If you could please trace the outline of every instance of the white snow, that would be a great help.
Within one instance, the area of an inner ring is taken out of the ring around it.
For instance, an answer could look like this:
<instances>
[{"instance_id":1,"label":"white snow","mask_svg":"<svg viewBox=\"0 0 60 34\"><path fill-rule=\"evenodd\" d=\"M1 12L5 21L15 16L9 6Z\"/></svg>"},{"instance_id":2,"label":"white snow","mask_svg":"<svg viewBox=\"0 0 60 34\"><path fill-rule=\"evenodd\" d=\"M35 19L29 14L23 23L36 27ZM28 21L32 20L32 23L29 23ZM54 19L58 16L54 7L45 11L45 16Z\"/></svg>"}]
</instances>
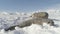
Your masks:
<instances>
[{"instance_id":1,"label":"white snow","mask_svg":"<svg viewBox=\"0 0 60 34\"><path fill-rule=\"evenodd\" d=\"M20 13L18 12L14 13L2 12L0 14L0 34L60 34L60 20L59 22L60 18L60 10L48 9L50 10L43 10L39 11L41 10L29 13ZM44 11L48 13L49 14L49 18L54 19L57 19L57 21L55 20L54 21L56 25L57 26L59 27L51 26L48 24L44 23L43 26L43 28L41 25L33 24L30 26L22 28L20 28L16 26L15 29L16 30L10 31L11 30L7 31L3 30L11 26L16 25L20 23L21 23L26 20L30 19L32 18L28 16L31 16L32 13L39 12L44 12Z\"/></svg>"}]
</instances>

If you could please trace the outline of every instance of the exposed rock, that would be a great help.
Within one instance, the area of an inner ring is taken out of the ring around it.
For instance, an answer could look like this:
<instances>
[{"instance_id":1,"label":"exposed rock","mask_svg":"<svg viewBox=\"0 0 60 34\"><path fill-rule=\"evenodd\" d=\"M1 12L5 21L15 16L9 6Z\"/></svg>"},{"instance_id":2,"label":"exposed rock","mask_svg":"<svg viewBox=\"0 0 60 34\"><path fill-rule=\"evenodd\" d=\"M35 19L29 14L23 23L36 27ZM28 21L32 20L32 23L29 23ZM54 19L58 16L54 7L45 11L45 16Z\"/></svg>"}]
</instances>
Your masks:
<instances>
[{"instance_id":1,"label":"exposed rock","mask_svg":"<svg viewBox=\"0 0 60 34\"><path fill-rule=\"evenodd\" d=\"M34 18L34 17L39 18L48 18L48 13L46 12L37 12L39 13L35 13L31 16Z\"/></svg>"}]
</instances>

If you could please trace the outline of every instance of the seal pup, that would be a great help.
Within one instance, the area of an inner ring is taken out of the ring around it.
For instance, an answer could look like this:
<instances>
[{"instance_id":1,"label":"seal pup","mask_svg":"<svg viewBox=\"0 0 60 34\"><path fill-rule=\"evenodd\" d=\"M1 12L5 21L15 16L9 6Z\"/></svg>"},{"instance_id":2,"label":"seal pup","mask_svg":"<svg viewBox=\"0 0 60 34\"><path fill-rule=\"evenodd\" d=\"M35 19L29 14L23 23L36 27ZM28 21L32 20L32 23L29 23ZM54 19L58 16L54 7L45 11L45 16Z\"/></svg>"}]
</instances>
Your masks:
<instances>
[{"instance_id":1,"label":"seal pup","mask_svg":"<svg viewBox=\"0 0 60 34\"><path fill-rule=\"evenodd\" d=\"M35 18L28 20L21 23L17 25L9 27L10 28L5 29L5 31L12 30L14 30L16 26L20 27L21 28L29 26L32 24L37 24L43 26L43 22L44 23L50 24L50 26L54 26L54 24L53 20L49 19L39 18Z\"/></svg>"},{"instance_id":2,"label":"seal pup","mask_svg":"<svg viewBox=\"0 0 60 34\"><path fill-rule=\"evenodd\" d=\"M12 30L14 30L16 26L20 27L21 28L29 26L32 24L37 24L43 26L43 22L44 23L50 24L50 26L54 25L54 24L53 20L49 19L48 18L48 13L46 12L40 12L32 14L31 18L32 17L33 18L26 21L23 21L23 22L17 25L9 27L10 28L5 29L5 31Z\"/></svg>"}]
</instances>

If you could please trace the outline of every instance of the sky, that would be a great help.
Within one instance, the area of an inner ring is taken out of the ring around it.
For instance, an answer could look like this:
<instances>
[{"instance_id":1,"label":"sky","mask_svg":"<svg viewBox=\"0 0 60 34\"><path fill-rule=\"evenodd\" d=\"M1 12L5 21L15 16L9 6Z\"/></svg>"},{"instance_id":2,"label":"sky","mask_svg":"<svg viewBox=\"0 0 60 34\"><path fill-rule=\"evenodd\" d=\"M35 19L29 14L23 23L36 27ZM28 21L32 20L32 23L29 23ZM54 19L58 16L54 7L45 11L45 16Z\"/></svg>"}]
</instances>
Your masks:
<instances>
[{"instance_id":1,"label":"sky","mask_svg":"<svg viewBox=\"0 0 60 34\"><path fill-rule=\"evenodd\" d=\"M45 9L60 9L60 0L0 0L0 10L1 12L4 11L16 12L14 11L23 12L27 12L32 11L30 12L35 11L42 9L42 10Z\"/></svg>"}]
</instances>

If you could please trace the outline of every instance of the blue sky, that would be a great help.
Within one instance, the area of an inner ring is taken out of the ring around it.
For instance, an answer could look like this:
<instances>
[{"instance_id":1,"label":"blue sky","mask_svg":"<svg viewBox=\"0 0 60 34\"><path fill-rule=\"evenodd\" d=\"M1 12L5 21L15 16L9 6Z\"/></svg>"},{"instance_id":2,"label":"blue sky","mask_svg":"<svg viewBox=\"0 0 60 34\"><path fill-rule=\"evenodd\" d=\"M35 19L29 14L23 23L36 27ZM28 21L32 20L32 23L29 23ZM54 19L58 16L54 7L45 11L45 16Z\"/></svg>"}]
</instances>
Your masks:
<instances>
[{"instance_id":1,"label":"blue sky","mask_svg":"<svg viewBox=\"0 0 60 34\"><path fill-rule=\"evenodd\" d=\"M12 12L19 11L23 12L34 11L42 9L52 9L50 8L56 9L60 9L60 0L0 0L0 11L11 11Z\"/></svg>"}]
</instances>

